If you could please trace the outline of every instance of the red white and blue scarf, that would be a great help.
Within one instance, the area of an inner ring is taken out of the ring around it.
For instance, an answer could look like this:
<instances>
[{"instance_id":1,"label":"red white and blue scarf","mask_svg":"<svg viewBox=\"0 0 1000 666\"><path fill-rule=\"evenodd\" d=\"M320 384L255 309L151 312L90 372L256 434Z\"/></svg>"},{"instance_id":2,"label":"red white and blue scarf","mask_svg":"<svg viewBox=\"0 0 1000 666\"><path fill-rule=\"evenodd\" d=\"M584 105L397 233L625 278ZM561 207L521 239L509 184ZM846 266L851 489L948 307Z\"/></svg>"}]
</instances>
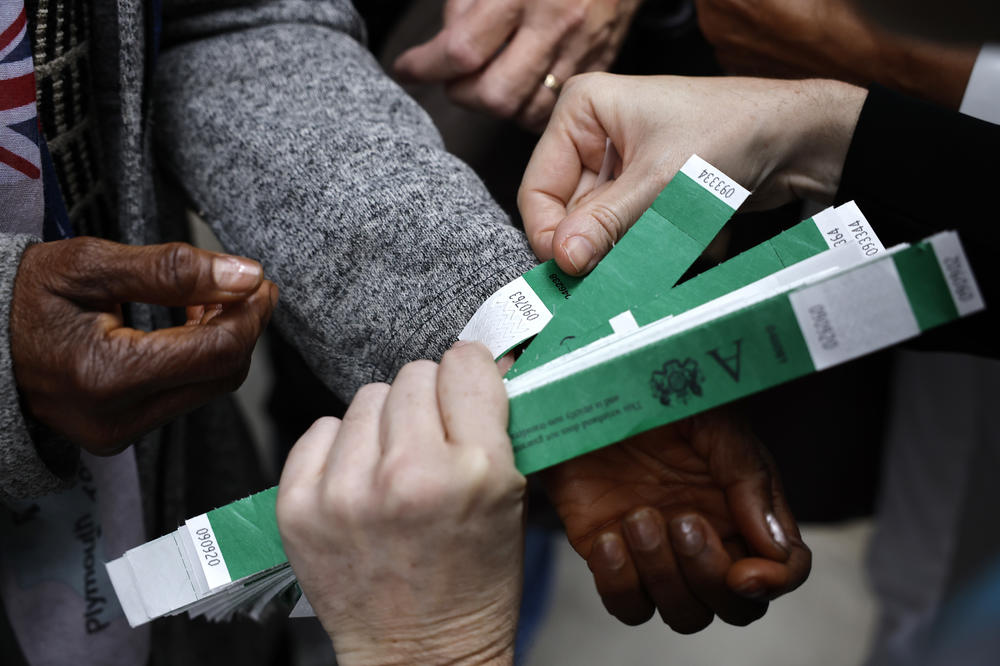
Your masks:
<instances>
[{"instance_id":1,"label":"red white and blue scarf","mask_svg":"<svg viewBox=\"0 0 1000 666\"><path fill-rule=\"evenodd\" d=\"M53 166L40 130L36 102L34 69L26 15L23 0L0 0L0 233L27 233L53 240L72 235Z\"/></svg>"}]
</instances>

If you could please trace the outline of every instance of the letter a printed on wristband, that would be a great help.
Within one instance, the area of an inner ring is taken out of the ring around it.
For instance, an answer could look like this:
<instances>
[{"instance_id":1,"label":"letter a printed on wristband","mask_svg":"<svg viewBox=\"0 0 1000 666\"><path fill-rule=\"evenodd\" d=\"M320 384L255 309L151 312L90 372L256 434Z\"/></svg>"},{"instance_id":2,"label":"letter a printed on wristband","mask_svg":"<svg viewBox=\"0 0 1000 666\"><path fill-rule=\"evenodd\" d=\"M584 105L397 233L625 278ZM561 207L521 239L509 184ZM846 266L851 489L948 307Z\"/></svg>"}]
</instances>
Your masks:
<instances>
[{"instance_id":1,"label":"letter a printed on wristband","mask_svg":"<svg viewBox=\"0 0 1000 666\"><path fill-rule=\"evenodd\" d=\"M518 469L526 475L640 433L892 345L982 308L977 282L961 259L957 234L947 231L913 247L898 246L871 260L858 262L856 247L845 246L829 252L842 254L841 258L819 254L814 259L829 266L794 280L765 278L763 287L748 285L747 298L724 297L673 317L666 317L602 345L592 345L507 381L510 404L509 429ZM784 270L801 271L809 267L806 261ZM960 313L957 303L964 297L970 306ZM951 288L949 280L962 283L963 288ZM947 276L949 263L955 276Z\"/></svg>"}]
</instances>

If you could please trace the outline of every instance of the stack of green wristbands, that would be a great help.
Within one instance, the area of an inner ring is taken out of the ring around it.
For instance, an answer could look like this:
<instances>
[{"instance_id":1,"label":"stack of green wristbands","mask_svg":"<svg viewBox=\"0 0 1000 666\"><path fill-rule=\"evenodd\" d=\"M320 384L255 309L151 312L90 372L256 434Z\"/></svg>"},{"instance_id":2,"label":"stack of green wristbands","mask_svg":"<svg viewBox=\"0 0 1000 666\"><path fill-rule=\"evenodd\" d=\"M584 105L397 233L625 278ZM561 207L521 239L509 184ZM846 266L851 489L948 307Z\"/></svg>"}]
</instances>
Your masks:
<instances>
[{"instance_id":1,"label":"stack of green wristbands","mask_svg":"<svg viewBox=\"0 0 1000 666\"><path fill-rule=\"evenodd\" d=\"M693 157L616 247L585 279L570 278L548 261L487 298L460 338L481 340L498 356L534 336L505 379L510 402L510 434L518 469L527 475L640 433L912 338L924 331L985 308L957 234L945 231L915 245L885 249L854 203L827 210L678 286L674 286L746 197L747 192L699 158ZM186 521L177 531L131 550L106 566L131 625L182 612L223 620L240 611L257 617L271 599L294 589L294 577L282 549L274 514L276 487Z\"/></svg>"}]
</instances>

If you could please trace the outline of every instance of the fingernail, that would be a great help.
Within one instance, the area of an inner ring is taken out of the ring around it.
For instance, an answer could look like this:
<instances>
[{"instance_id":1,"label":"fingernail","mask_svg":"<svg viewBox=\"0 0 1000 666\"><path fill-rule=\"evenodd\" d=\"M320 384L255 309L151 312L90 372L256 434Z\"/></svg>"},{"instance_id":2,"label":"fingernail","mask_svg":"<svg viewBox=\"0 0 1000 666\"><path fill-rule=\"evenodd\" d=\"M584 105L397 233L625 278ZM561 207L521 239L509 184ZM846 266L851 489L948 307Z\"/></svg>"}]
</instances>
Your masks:
<instances>
[{"instance_id":1,"label":"fingernail","mask_svg":"<svg viewBox=\"0 0 1000 666\"><path fill-rule=\"evenodd\" d=\"M269 291L269 295L270 301L272 308L276 307L279 301L279 289L276 285L272 283Z\"/></svg>"},{"instance_id":2,"label":"fingernail","mask_svg":"<svg viewBox=\"0 0 1000 666\"><path fill-rule=\"evenodd\" d=\"M789 547L789 543L783 529L774 514L769 512L765 517L768 527L774 541L785 550L787 551Z\"/></svg>"},{"instance_id":3,"label":"fingernail","mask_svg":"<svg viewBox=\"0 0 1000 666\"><path fill-rule=\"evenodd\" d=\"M603 534L598 540L594 547L598 549L600 557L606 565L615 570L620 569L625 565L626 559L623 541L614 534Z\"/></svg>"},{"instance_id":4,"label":"fingernail","mask_svg":"<svg viewBox=\"0 0 1000 666\"><path fill-rule=\"evenodd\" d=\"M215 285L220 289L226 291L246 291L254 287L259 283L262 273L261 266L255 262L248 260L230 256L220 256L213 259L212 272Z\"/></svg>"},{"instance_id":5,"label":"fingernail","mask_svg":"<svg viewBox=\"0 0 1000 666\"><path fill-rule=\"evenodd\" d=\"M643 510L629 516L626 521L626 525L632 540L640 550L651 551L655 550L660 546L662 537L659 526L651 514L652 512L648 510Z\"/></svg>"},{"instance_id":6,"label":"fingernail","mask_svg":"<svg viewBox=\"0 0 1000 666\"><path fill-rule=\"evenodd\" d=\"M766 591L761 582L757 579L750 579L735 588L735 592L741 596L752 599L757 599L763 597Z\"/></svg>"},{"instance_id":7,"label":"fingernail","mask_svg":"<svg viewBox=\"0 0 1000 666\"><path fill-rule=\"evenodd\" d=\"M578 273L586 272L592 268L592 263L596 263L596 250L592 243L585 237L577 235L569 238L563 244L563 248L567 255L570 262Z\"/></svg>"},{"instance_id":8,"label":"fingernail","mask_svg":"<svg viewBox=\"0 0 1000 666\"><path fill-rule=\"evenodd\" d=\"M454 342L450 349L458 349L466 346L472 343L471 341L463 340L459 340Z\"/></svg>"},{"instance_id":9,"label":"fingernail","mask_svg":"<svg viewBox=\"0 0 1000 666\"><path fill-rule=\"evenodd\" d=\"M695 519L691 517L686 517L674 522L675 535L675 539L678 548L682 554L691 557L695 556L702 551L705 545L705 540L703 532L697 524Z\"/></svg>"}]
</instances>

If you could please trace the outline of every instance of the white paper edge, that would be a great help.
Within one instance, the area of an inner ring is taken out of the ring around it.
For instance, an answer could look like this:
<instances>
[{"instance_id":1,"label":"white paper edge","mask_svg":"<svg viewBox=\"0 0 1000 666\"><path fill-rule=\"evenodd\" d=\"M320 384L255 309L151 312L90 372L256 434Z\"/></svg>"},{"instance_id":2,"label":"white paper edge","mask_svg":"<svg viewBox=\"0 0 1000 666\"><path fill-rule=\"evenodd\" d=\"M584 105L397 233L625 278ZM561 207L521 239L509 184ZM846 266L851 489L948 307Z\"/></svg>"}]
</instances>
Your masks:
<instances>
[{"instance_id":1,"label":"white paper edge","mask_svg":"<svg viewBox=\"0 0 1000 666\"><path fill-rule=\"evenodd\" d=\"M722 171L695 154L690 157L681 168L680 171L700 185L703 189L734 210L738 209L750 195L750 192ZM724 197L723 192L732 192Z\"/></svg>"},{"instance_id":2,"label":"white paper edge","mask_svg":"<svg viewBox=\"0 0 1000 666\"><path fill-rule=\"evenodd\" d=\"M232 582L230 574L223 554L221 545L213 527L208 519L207 514L203 513L185 521L190 542L193 547L209 590L213 590ZM204 528L209 530L218 553L219 565L209 566L205 558L198 556L201 552L200 547L200 540L196 534L197 531Z\"/></svg>"},{"instance_id":3,"label":"white paper edge","mask_svg":"<svg viewBox=\"0 0 1000 666\"><path fill-rule=\"evenodd\" d=\"M957 233L953 231L938 233L929 239L957 311L963 317L978 311L985 309L985 303L974 275ZM960 285L957 278L961 278L965 282Z\"/></svg>"}]
</instances>

